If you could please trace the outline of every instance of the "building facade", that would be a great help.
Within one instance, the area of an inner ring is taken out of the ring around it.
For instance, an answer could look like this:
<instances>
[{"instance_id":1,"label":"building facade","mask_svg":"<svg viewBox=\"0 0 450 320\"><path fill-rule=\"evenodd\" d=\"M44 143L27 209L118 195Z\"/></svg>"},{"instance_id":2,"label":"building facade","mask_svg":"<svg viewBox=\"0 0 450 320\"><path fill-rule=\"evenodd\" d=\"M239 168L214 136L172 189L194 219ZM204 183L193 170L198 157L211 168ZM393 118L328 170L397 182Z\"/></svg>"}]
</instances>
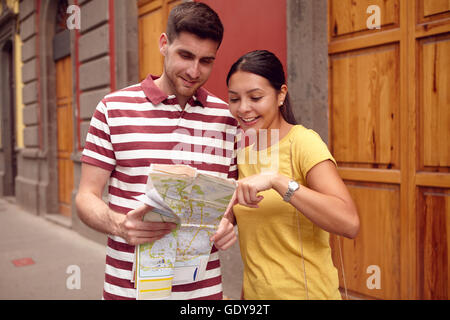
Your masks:
<instances>
[{"instance_id":1,"label":"building facade","mask_svg":"<svg viewBox=\"0 0 450 320\"><path fill-rule=\"evenodd\" d=\"M361 220L361 231L355 241L332 237L335 263L338 268L342 287L351 297L385 299L450 299L450 112L450 6L448 0L204 0L220 14L225 27L225 35L207 89L227 100L225 78L229 67L241 54L256 49L269 49L279 56L287 72L289 90L298 122L317 131L328 144L339 165L339 170L357 204ZM1 0L0 5L0 87L1 93L0 196L14 196L17 203L29 211L67 226L90 238L102 241L103 237L85 226L79 219L73 204L80 176L80 159L91 116L99 100L110 92L141 81L148 73L159 74L162 70L162 58L157 47L158 36L164 31L168 13L180 0Z\"/></svg>"}]
</instances>

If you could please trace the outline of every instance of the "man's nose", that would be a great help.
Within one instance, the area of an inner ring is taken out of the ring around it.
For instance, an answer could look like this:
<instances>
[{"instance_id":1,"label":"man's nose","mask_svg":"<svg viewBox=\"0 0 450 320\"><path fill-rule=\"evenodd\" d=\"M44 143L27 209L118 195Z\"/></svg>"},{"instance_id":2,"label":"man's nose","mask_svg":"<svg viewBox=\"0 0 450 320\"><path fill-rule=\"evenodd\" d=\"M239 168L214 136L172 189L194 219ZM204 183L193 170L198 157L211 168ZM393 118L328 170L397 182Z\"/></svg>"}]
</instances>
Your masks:
<instances>
[{"instance_id":1,"label":"man's nose","mask_svg":"<svg viewBox=\"0 0 450 320\"><path fill-rule=\"evenodd\" d=\"M199 63L198 61L194 61L189 68L188 67L187 73L191 79L196 79L200 76Z\"/></svg>"}]
</instances>

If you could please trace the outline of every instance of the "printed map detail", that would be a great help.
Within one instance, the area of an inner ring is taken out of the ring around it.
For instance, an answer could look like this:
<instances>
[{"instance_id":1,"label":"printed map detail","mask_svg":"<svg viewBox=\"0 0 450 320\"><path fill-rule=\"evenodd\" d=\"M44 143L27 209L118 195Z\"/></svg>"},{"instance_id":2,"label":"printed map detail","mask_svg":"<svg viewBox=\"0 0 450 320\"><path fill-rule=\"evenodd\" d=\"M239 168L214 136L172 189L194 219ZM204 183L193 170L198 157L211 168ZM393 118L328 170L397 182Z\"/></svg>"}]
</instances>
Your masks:
<instances>
[{"instance_id":1,"label":"printed map detail","mask_svg":"<svg viewBox=\"0 0 450 320\"><path fill-rule=\"evenodd\" d=\"M152 243L137 246L136 263L136 279L138 295L137 299L166 299L170 298L172 284L192 283L203 279L212 245L209 239L215 232L232 198L235 188L235 181L230 179L224 179L204 174L197 173L196 169L186 165L151 165L146 194L136 198L155 209L144 217L144 221L157 221L174 222L179 225L175 230L161 239Z\"/></svg>"}]
</instances>

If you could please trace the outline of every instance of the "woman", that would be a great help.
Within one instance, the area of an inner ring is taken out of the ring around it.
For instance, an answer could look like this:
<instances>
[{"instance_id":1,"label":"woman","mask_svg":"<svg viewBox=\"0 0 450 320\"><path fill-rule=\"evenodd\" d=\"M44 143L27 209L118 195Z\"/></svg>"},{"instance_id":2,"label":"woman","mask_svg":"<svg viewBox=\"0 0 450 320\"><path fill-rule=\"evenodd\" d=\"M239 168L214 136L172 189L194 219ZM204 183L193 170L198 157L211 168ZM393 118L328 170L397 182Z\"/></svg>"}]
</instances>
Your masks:
<instances>
[{"instance_id":1,"label":"woman","mask_svg":"<svg viewBox=\"0 0 450 320\"><path fill-rule=\"evenodd\" d=\"M233 64L227 76L227 84L229 91L229 108L246 135L255 137L255 142L244 149L238 158L239 181L236 193L236 204L233 210L238 225L240 246L244 264L243 299L341 299L337 271L332 262L329 240L329 232L354 239L359 229L359 220L356 208L345 185L338 174L335 161L318 134L296 123L289 103L288 90L282 65L276 55L264 50L258 50L246 54Z\"/></svg>"}]
</instances>

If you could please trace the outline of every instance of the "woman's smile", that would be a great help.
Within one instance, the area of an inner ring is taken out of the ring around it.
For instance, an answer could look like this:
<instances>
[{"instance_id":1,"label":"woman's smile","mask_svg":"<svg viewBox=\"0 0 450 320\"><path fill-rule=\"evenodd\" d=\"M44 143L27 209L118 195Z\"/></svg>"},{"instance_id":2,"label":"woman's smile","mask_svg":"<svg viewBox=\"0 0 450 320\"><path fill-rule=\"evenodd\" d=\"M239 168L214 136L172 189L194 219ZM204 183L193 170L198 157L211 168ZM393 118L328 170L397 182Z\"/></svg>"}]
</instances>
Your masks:
<instances>
[{"instance_id":1,"label":"woman's smile","mask_svg":"<svg viewBox=\"0 0 450 320\"><path fill-rule=\"evenodd\" d=\"M258 116L254 117L239 117L240 122L245 124L245 126L252 126L257 123L257 122L261 117L262 116Z\"/></svg>"}]
</instances>

